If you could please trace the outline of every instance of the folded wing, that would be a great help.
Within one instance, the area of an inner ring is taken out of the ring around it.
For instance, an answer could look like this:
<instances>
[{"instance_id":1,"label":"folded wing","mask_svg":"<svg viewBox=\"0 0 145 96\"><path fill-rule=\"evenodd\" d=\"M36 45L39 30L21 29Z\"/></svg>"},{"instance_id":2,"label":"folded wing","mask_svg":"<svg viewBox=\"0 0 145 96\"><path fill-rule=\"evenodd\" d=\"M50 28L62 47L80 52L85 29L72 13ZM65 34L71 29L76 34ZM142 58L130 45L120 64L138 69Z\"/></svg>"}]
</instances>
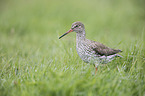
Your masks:
<instances>
[{"instance_id":1,"label":"folded wing","mask_svg":"<svg viewBox=\"0 0 145 96\"><path fill-rule=\"evenodd\" d=\"M98 42L92 41L93 43L92 48L96 53L97 54L103 56L103 55L107 56L112 55L123 51L119 50L120 49L113 49L106 46Z\"/></svg>"}]
</instances>

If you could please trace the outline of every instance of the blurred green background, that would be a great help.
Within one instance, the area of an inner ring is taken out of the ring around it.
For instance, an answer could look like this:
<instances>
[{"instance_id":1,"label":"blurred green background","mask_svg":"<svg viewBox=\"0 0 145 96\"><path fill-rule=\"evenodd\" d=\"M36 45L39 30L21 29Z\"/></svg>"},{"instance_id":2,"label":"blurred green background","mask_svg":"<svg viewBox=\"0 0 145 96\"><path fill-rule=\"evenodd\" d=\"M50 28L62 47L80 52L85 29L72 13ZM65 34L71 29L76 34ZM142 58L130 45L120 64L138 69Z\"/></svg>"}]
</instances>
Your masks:
<instances>
[{"instance_id":1,"label":"blurred green background","mask_svg":"<svg viewBox=\"0 0 145 96\"><path fill-rule=\"evenodd\" d=\"M58 95L66 96L71 95L81 95L86 96L99 95L124 96L137 95L141 96L145 95L145 81L144 77L145 59L144 55L145 53L144 47L145 35L145 6L144 8L145 0L71 0L73 1L67 0L1 0L0 3L0 94L4 96L8 95L15 96L20 95L24 96L33 95L37 96L43 95L47 95L51 96ZM103 43L109 47L123 50L124 52L120 54L125 58L116 60L104 67L100 67L96 76L92 75L95 71L92 65L87 64L82 61L78 56L75 49L75 33L69 34L60 40L57 38L61 35L67 31L71 28L71 24L76 21L80 21L84 23L86 31L86 38Z\"/></svg>"}]
</instances>

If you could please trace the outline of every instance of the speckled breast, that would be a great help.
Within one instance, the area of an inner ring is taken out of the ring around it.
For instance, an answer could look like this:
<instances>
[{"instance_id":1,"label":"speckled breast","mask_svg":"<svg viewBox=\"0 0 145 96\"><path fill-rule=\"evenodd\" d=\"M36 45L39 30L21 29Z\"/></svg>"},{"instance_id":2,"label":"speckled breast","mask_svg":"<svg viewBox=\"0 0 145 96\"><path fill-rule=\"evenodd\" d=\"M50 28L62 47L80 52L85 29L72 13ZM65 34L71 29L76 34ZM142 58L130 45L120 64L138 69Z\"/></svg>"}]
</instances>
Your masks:
<instances>
[{"instance_id":1,"label":"speckled breast","mask_svg":"<svg viewBox=\"0 0 145 96\"><path fill-rule=\"evenodd\" d=\"M80 42L78 44L77 42L76 48L77 52L80 57L84 62L88 63L92 61L96 61L95 58L98 56L94 53L96 52L92 50L89 45L84 44L86 43ZM93 63L95 62L91 62Z\"/></svg>"}]
</instances>

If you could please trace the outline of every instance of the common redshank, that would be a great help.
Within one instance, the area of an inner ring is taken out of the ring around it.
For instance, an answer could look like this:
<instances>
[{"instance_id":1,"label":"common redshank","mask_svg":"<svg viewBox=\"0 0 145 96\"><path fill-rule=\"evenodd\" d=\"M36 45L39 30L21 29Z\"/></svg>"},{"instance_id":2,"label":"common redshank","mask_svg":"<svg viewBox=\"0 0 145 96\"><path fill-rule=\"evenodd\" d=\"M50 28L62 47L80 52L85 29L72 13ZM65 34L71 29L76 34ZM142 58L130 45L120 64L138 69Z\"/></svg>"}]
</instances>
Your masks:
<instances>
[{"instance_id":1,"label":"common redshank","mask_svg":"<svg viewBox=\"0 0 145 96\"><path fill-rule=\"evenodd\" d=\"M117 49L113 49L106 46L98 42L92 41L88 39L86 39L86 36L84 24L78 21L76 23L75 21L72 25L71 29L65 33L61 36L60 35L59 39L66 35L67 34L71 32L76 32L76 50L79 56L83 61L87 63L91 63L95 65L96 70L97 72L97 68L99 64L102 64L107 63L111 61L116 57L123 57L120 55L116 53L122 52L121 50Z\"/></svg>"}]
</instances>

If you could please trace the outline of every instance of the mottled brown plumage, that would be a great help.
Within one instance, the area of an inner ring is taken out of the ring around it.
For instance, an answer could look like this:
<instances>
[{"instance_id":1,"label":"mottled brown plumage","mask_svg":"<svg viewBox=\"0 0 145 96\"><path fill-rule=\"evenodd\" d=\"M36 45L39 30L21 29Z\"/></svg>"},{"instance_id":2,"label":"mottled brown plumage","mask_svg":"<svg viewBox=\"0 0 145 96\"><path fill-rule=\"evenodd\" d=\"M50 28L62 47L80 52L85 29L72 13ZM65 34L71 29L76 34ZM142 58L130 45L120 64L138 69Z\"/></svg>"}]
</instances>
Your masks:
<instances>
[{"instance_id":1,"label":"mottled brown plumage","mask_svg":"<svg viewBox=\"0 0 145 96\"><path fill-rule=\"evenodd\" d=\"M95 52L102 56L104 55L107 56L115 54L119 52L123 52L122 51L118 49L114 49L107 47L104 45L98 42L92 41L90 42L94 43L94 46L92 48Z\"/></svg>"},{"instance_id":2,"label":"mottled brown plumage","mask_svg":"<svg viewBox=\"0 0 145 96\"><path fill-rule=\"evenodd\" d=\"M76 32L76 49L78 54L83 61L87 63L91 63L95 64L96 68L97 71L97 66L101 63L107 63L113 60L115 56L116 57L122 57L116 53L121 52L122 52L121 50L117 49L113 49L106 46L98 42L92 41L88 39L86 39L85 27L84 26L81 22L77 21L79 22L74 22L72 25L71 29L67 32L63 34L63 35L59 37L59 39L66 35L67 34L71 32Z\"/></svg>"}]
</instances>

